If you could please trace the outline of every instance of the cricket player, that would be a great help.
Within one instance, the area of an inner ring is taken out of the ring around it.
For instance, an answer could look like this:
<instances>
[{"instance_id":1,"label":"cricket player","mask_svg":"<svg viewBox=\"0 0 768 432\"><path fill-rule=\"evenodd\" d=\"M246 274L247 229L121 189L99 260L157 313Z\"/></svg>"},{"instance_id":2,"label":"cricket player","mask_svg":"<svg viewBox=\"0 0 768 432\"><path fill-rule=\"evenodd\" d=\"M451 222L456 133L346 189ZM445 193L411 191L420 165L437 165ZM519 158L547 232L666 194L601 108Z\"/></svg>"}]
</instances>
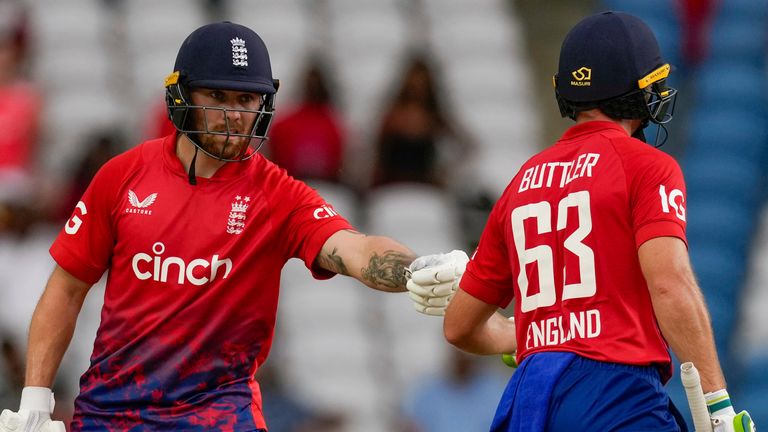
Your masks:
<instances>
[{"instance_id":1,"label":"cricket player","mask_svg":"<svg viewBox=\"0 0 768 432\"><path fill-rule=\"evenodd\" d=\"M415 254L391 238L362 235L314 191L256 152L267 136L279 83L273 79L268 52L261 38L247 27L227 22L206 25L191 33L180 48L173 73L166 80L168 112L178 133L146 142L112 159L99 171L49 251L57 263L33 316L29 335L26 383L18 413L6 409L0 417L0 431L64 431L63 423L50 420L54 400L50 389L88 290L108 270L107 283L101 321L88 369L81 378L71 431L266 431L260 392L254 374L267 357L272 341L277 309L280 271L291 257L301 258L317 280L340 274L354 277L373 289L392 292L405 291L405 271ZM446 253L430 263L451 266L456 256ZM437 294L433 301L446 304Z\"/></svg>"},{"instance_id":2,"label":"cricket player","mask_svg":"<svg viewBox=\"0 0 768 432\"><path fill-rule=\"evenodd\" d=\"M754 431L747 411L736 414L730 402L714 344L709 316L689 263L685 230L687 220L685 186L679 165L668 155L644 142L643 129L651 122L662 125L672 119L676 90L665 85L671 67L662 60L655 36L641 20L625 13L605 12L583 19L568 34L562 44L558 72L554 79L556 97L562 115L577 122L554 145L529 159L515 176L492 211L476 250L445 313L444 329L447 340L462 349L475 354L516 353L519 366L505 390L492 425L492 431L679 431L687 428L662 386L672 375L669 347L682 362L692 361L698 368L713 422L723 431ZM496 311L514 300L514 324ZM415 281L409 287L415 300L430 293ZM432 301L424 298L419 308L426 309Z\"/></svg>"}]
</instances>

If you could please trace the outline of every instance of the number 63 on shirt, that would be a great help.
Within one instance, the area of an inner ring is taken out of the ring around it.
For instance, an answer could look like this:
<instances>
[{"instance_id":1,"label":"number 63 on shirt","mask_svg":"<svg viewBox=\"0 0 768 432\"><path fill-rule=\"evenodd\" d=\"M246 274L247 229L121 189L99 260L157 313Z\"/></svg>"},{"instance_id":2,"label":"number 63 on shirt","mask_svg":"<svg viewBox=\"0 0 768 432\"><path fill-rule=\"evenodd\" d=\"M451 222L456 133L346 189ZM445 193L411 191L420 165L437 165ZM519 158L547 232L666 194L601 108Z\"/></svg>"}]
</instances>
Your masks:
<instances>
[{"instance_id":1,"label":"number 63 on shirt","mask_svg":"<svg viewBox=\"0 0 768 432\"><path fill-rule=\"evenodd\" d=\"M552 207L549 202L545 201L524 205L514 209L511 214L511 220L514 243L521 268L517 280L520 291L520 305L522 313L529 312L538 308L552 306L556 301L553 252L549 244L526 248L526 235L523 222L531 218L535 219L537 235L553 232L553 219L555 223L554 230L562 231L570 224L578 227L564 240L563 247L577 257L580 278L578 282L564 285L561 300L590 297L596 293L595 261L592 249L582 242L592 230L592 220L590 208L590 195L588 191L572 192L561 199L556 208ZM530 294L528 275L525 270L526 264L537 263L539 286L539 293ZM569 210L572 206L576 208L577 220L569 220ZM564 281L569 270L567 265L564 269Z\"/></svg>"}]
</instances>

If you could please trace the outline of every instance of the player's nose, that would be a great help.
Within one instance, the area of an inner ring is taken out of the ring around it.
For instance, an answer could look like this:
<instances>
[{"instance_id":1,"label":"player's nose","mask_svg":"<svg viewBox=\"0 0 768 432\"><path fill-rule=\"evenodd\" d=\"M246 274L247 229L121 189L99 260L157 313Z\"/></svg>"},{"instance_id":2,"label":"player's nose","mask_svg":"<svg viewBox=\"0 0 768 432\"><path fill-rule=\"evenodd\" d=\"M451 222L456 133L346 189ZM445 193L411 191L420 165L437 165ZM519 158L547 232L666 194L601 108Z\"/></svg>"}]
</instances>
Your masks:
<instances>
[{"instance_id":1,"label":"player's nose","mask_svg":"<svg viewBox=\"0 0 768 432\"><path fill-rule=\"evenodd\" d=\"M234 125L240 125L242 118L242 114L240 110L236 108L230 108L225 110L226 119L231 128Z\"/></svg>"}]
</instances>

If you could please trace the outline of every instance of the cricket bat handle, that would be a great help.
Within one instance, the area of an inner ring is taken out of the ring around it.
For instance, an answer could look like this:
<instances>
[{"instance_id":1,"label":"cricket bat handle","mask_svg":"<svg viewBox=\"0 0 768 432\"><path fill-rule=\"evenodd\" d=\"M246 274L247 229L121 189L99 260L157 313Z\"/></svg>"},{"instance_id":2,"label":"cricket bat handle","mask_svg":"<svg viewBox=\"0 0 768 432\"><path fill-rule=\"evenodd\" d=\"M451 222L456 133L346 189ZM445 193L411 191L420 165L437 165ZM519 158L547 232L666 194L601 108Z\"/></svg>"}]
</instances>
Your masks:
<instances>
[{"instance_id":1,"label":"cricket bat handle","mask_svg":"<svg viewBox=\"0 0 768 432\"><path fill-rule=\"evenodd\" d=\"M699 373L691 361L681 364L681 380L686 393L687 399L694 423L694 428L696 432L713 432L711 420L701 386Z\"/></svg>"}]
</instances>

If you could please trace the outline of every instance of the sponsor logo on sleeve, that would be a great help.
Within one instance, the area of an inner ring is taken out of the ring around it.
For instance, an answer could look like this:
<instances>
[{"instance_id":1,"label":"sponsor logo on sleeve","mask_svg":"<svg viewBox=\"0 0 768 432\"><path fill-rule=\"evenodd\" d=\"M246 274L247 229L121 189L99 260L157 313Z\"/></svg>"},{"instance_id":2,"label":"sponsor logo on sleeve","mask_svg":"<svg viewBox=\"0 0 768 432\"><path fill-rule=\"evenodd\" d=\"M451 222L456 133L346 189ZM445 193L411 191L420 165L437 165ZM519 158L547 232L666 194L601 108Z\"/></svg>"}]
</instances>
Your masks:
<instances>
[{"instance_id":1,"label":"sponsor logo on sleeve","mask_svg":"<svg viewBox=\"0 0 768 432\"><path fill-rule=\"evenodd\" d=\"M326 204L322 206L315 209L313 213L313 217L318 220L333 217L339 215L330 205Z\"/></svg>"},{"instance_id":2,"label":"sponsor logo on sleeve","mask_svg":"<svg viewBox=\"0 0 768 432\"><path fill-rule=\"evenodd\" d=\"M65 226L65 232L70 235L73 235L77 233L83 221L79 215L78 217L78 210L81 216L85 216L87 213L87 209L85 204L83 201L79 201L76 206L72 217L68 221Z\"/></svg>"},{"instance_id":3,"label":"sponsor logo on sleeve","mask_svg":"<svg viewBox=\"0 0 768 432\"><path fill-rule=\"evenodd\" d=\"M659 190L661 201L662 211L665 213L674 213L677 218L684 222L686 221L685 198L683 192L679 189L672 189L668 194L665 185L660 185Z\"/></svg>"},{"instance_id":4,"label":"sponsor logo on sleeve","mask_svg":"<svg viewBox=\"0 0 768 432\"><path fill-rule=\"evenodd\" d=\"M130 206L125 208L125 213L152 215L152 210L148 208L157 200L158 193L153 193L149 195L142 200L140 200L136 193L132 190L128 190L128 199Z\"/></svg>"}]
</instances>

